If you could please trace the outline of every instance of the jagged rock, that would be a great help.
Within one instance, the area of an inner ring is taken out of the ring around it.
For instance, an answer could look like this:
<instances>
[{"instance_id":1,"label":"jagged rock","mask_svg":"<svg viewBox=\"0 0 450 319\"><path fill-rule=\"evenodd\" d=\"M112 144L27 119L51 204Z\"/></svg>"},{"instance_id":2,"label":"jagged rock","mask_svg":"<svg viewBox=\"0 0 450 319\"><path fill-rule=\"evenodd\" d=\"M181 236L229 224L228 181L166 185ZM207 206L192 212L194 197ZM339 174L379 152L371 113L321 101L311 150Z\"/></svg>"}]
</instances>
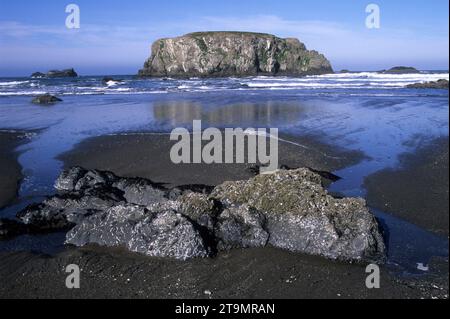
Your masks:
<instances>
[{"instance_id":1,"label":"jagged rock","mask_svg":"<svg viewBox=\"0 0 450 319\"><path fill-rule=\"evenodd\" d=\"M44 73L38 72L36 72L32 74L31 77L34 78L44 78L46 75Z\"/></svg>"},{"instance_id":2,"label":"jagged rock","mask_svg":"<svg viewBox=\"0 0 450 319\"><path fill-rule=\"evenodd\" d=\"M132 231L138 222L145 216L147 212L145 208L134 205L117 205L97 214L87 217L66 234L66 243L78 246L83 246L89 244L96 244L106 246L126 246L126 243L130 241L132 236Z\"/></svg>"},{"instance_id":3,"label":"jagged rock","mask_svg":"<svg viewBox=\"0 0 450 319\"><path fill-rule=\"evenodd\" d=\"M152 54L138 75L142 77L197 77L275 75L293 75L297 76L329 73L333 72L331 65L325 57L317 52L307 50L304 44L296 39L282 39L270 34L243 32L197 32L175 38L158 40L152 46Z\"/></svg>"},{"instance_id":4,"label":"jagged rock","mask_svg":"<svg viewBox=\"0 0 450 319\"><path fill-rule=\"evenodd\" d=\"M62 99L56 97L49 94L45 94L35 97L32 101L32 103L37 104L52 104L63 101L62 100Z\"/></svg>"},{"instance_id":5,"label":"jagged rock","mask_svg":"<svg viewBox=\"0 0 450 319\"><path fill-rule=\"evenodd\" d=\"M132 205L118 205L103 213L92 215L76 226L67 234L66 243L81 246L94 243L105 246L125 246L131 251L155 257L169 257L184 260L196 257L206 257L210 254L199 233L189 221L181 215L171 210L153 213L140 206Z\"/></svg>"},{"instance_id":6,"label":"jagged rock","mask_svg":"<svg viewBox=\"0 0 450 319\"><path fill-rule=\"evenodd\" d=\"M100 189L106 187L123 192L123 197L126 202L134 204L146 206L156 202L166 200L167 190L164 190L157 185L148 180L136 178L122 178L118 177L111 172L107 172L95 170L88 170L78 167L74 167L66 170L60 175L55 183L55 187L58 191L65 192L77 192L95 189L96 187Z\"/></svg>"},{"instance_id":7,"label":"jagged rock","mask_svg":"<svg viewBox=\"0 0 450 319\"><path fill-rule=\"evenodd\" d=\"M150 256L159 257L169 257L184 260L199 257L207 257L210 253L208 248L198 230L196 230L193 224L180 214L174 211L166 211L147 217L137 224L132 233L131 239L127 246L129 250Z\"/></svg>"},{"instance_id":8,"label":"jagged rock","mask_svg":"<svg viewBox=\"0 0 450 319\"><path fill-rule=\"evenodd\" d=\"M78 75L72 67L71 69L59 70L51 70L49 71L45 74L40 72L36 72L31 75L32 78L51 78L70 77L78 77Z\"/></svg>"},{"instance_id":9,"label":"jagged rock","mask_svg":"<svg viewBox=\"0 0 450 319\"><path fill-rule=\"evenodd\" d=\"M69 228L74 225L68 221L67 216L64 210L59 208L48 205L44 202L40 204L34 204L29 206L17 214L17 218L21 220L24 224L29 226L36 230L37 232L42 231L48 231L61 230Z\"/></svg>"},{"instance_id":10,"label":"jagged rock","mask_svg":"<svg viewBox=\"0 0 450 319\"><path fill-rule=\"evenodd\" d=\"M228 182L217 187L210 196L229 206L247 205L256 209L266 217L266 229L270 236L269 243L274 246L292 251L324 256L333 259L353 261L383 261L385 256L385 248L383 239L380 233L377 221L367 208L364 200L347 198L343 199L337 199L330 196L322 186L320 176L307 169L300 169L288 171L283 170L267 175L260 175L248 181Z\"/></svg>"},{"instance_id":11,"label":"jagged rock","mask_svg":"<svg viewBox=\"0 0 450 319\"><path fill-rule=\"evenodd\" d=\"M46 76L50 78L69 77L78 77L78 75L72 67L71 69L59 70L52 70L48 72L47 72Z\"/></svg>"},{"instance_id":12,"label":"jagged rock","mask_svg":"<svg viewBox=\"0 0 450 319\"><path fill-rule=\"evenodd\" d=\"M217 246L218 250L229 250L233 248L249 248L264 247L267 245L269 238L269 234L265 229L266 220L265 216L253 208L246 205L242 205L237 207L231 207L223 211L220 215L215 230L215 235L218 241Z\"/></svg>"},{"instance_id":13,"label":"jagged rock","mask_svg":"<svg viewBox=\"0 0 450 319\"><path fill-rule=\"evenodd\" d=\"M78 167L74 167L68 170L64 170L60 175L56 181L54 186L56 190L64 192L70 192L75 191L75 187L77 183L87 172L85 169Z\"/></svg>"},{"instance_id":14,"label":"jagged rock","mask_svg":"<svg viewBox=\"0 0 450 319\"><path fill-rule=\"evenodd\" d=\"M24 225L34 230L42 231L73 228L67 234L67 243L79 246L94 244L109 246L123 246L133 251L151 256L168 257L180 259L211 256L216 251L240 248L273 246L293 251L323 256L328 258L350 261L384 262L385 246L376 220L366 207L364 200L352 198L337 199L329 195L321 185L322 177L308 169L279 170L271 174L259 175L247 181L227 182L216 187L208 195L207 188L199 186L177 188L169 190L148 180L136 178L120 178L111 173L75 167L62 173L55 184L60 193L37 205L30 206L18 215Z\"/></svg>"},{"instance_id":15,"label":"jagged rock","mask_svg":"<svg viewBox=\"0 0 450 319\"><path fill-rule=\"evenodd\" d=\"M416 89L444 89L448 90L449 88L449 81L445 79L439 79L441 80L428 82L422 83L418 83L407 85L407 88Z\"/></svg>"},{"instance_id":16,"label":"jagged rock","mask_svg":"<svg viewBox=\"0 0 450 319\"><path fill-rule=\"evenodd\" d=\"M162 202L167 200L167 191L160 189L156 188L154 184L147 180L141 179L121 179L121 180L113 184L114 187L124 192L124 196L125 200L129 203L145 206L153 204L158 202Z\"/></svg>"},{"instance_id":17,"label":"jagged rock","mask_svg":"<svg viewBox=\"0 0 450 319\"><path fill-rule=\"evenodd\" d=\"M179 211L185 216L186 216L201 226L204 227L210 231L213 231L214 226L217 215L220 214L220 207L218 207L218 203L208 198L208 196L204 194L191 192L186 194L181 195L177 200L180 206Z\"/></svg>"},{"instance_id":18,"label":"jagged rock","mask_svg":"<svg viewBox=\"0 0 450 319\"><path fill-rule=\"evenodd\" d=\"M17 217L26 225L32 226L35 230L44 231L48 231L68 229L81 222L85 218L98 212L104 211L124 201L123 197L116 189L92 189L84 193L73 193L53 196L39 204L30 205L22 211L17 214Z\"/></svg>"}]
</instances>

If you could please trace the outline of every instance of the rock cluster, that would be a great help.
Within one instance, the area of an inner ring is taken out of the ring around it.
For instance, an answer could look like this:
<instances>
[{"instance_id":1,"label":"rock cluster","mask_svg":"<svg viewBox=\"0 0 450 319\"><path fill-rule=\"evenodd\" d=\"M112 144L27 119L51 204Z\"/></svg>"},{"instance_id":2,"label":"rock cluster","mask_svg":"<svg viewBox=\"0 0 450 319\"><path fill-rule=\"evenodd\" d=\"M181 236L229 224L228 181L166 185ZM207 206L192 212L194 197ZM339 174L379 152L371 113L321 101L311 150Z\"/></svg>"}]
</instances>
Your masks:
<instances>
[{"instance_id":1,"label":"rock cluster","mask_svg":"<svg viewBox=\"0 0 450 319\"><path fill-rule=\"evenodd\" d=\"M420 71L413 67L397 66L398 67L394 67L388 70L384 70L380 72L382 73L387 74L415 74L420 73Z\"/></svg>"},{"instance_id":2,"label":"rock cluster","mask_svg":"<svg viewBox=\"0 0 450 319\"><path fill-rule=\"evenodd\" d=\"M417 83L408 85L407 88L418 89L449 89L449 81L445 79L441 79L437 81L436 81L421 83Z\"/></svg>"},{"instance_id":3,"label":"rock cluster","mask_svg":"<svg viewBox=\"0 0 450 319\"><path fill-rule=\"evenodd\" d=\"M264 247L268 245L296 252L318 255L337 260L373 262L383 263L385 256L385 246L376 220L366 207L364 200L351 198L338 199L330 196L322 186L320 176L308 169L282 170L269 174L257 176L247 181L227 182L210 190L194 191L183 188L167 189L148 180L136 178L120 178L111 173L75 167L62 173L54 185L60 193L39 204L30 206L18 214L18 218L28 227L47 231L67 229L66 243L78 246L93 244L108 246L123 246L132 251L150 256L169 257L184 260L191 258L212 256L219 251L237 248ZM200 185L191 189L201 190Z\"/></svg>"},{"instance_id":4,"label":"rock cluster","mask_svg":"<svg viewBox=\"0 0 450 319\"><path fill-rule=\"evenodd\" d=\"M286 75L297 76L329 73L333 72L330 62L321 54L315 51L310 51L306 49L305 45L296 39L284 39L268 34L244 32L197 32L174 38L157 40L152 46L152 54L138 74L142 77L215 77L269 75Z\"/></svg>"}]
</instances>

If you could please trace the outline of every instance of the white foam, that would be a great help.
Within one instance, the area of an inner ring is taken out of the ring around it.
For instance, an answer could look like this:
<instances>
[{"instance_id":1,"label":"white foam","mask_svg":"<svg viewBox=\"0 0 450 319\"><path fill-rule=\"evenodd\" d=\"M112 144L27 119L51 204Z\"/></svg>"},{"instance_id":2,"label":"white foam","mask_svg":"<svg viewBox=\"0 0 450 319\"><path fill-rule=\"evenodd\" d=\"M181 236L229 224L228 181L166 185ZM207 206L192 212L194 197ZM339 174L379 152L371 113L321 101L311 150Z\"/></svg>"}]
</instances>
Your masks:
<instances>
[{"instance_id":1,"label":"white foam","mask_svg":"<svg viewBox=\"0 0 450 319\"><path fill-rule=\"evenodd\" d=\"M118 84L120 82L111 80L109 81L107 81L106 84L108 87L114 86Z\"/></svg>"},{"instance_id":2,"label":"white foam","mask_svg":"<svg viewBox=\"0 0 450 319\"><path fill-rule=\"evenodd\" d=\"M0 86L13 86L29 83L29 81L12 81L8 82L0 82Z\"/></svg>"},{"instance_id":3,"label":"white foam","mask_svg":"<svg viewBox=\"0 0 450 319\"><path fill-rule=\"evenodd\" d=\"M307 78L320 79L327 79L331 80L336 79L350 78L353 79L357 78L362 79L372 79L393 80L398 80L405 79L403 80L426 81L436 81L440 79L449 79L449 73L422 73L400 74L387 74L375 72L362 72L358 73L347 73L331 74L311 76L307 76Z\"/></svg>"},{"instance_id":4,"label":"white foam","mask_svg":"<svg viewBox=\"0 0 450 319\"><path fill-rule=\"evenodd\" d=\"M0 92L0 96L29 96L40 95L48 93L49 92L43 91L20 91L16 92Z\"/></svg>"}]
</instances>

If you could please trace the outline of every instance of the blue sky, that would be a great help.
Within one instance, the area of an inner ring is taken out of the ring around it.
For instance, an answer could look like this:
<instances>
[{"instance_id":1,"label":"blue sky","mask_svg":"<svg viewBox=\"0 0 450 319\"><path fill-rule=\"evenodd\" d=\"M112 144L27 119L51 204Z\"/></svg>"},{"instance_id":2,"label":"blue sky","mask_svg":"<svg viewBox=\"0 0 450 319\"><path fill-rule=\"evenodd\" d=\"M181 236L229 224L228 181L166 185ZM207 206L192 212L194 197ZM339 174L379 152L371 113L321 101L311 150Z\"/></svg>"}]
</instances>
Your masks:
<instances>
[{"instance_id":1,"label":"blue sky","mask_svg":"<svg viewBox=\"0 0 450 319\"><path fill-rule=\"evenodd\" d=\"M96 0L42 0L38 1L22 0L0 0L0 76L19 76L50 69L74 67L80 74L135 74L150 54L150 44L158 38L175 36L194 31L219 30L233 30L267 32L283 37L297 37L311 49L315 49L326 55L331 61L335 69L368 70L382 69L397 65L410 65L422 69L448 69L449 49L448 21L449 0L342 0L338 1L326 0L179 0L154 1L150 0ZM65 27L65 6L71 3L79 5L81 12L81 29L71 31ZM371 3L379 4L381 11L381 29L366 29L365 22L367 15L364 8Z\"/></svg>"}]
</instances>

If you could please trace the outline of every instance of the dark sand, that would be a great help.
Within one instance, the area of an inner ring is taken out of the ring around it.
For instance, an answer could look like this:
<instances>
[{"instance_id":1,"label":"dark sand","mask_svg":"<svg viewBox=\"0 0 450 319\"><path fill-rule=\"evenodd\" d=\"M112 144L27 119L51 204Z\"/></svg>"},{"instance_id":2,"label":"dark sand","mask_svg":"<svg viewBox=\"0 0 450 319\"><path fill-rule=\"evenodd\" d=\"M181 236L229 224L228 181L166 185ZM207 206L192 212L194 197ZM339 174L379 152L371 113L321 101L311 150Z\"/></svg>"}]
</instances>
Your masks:
<instances>
[{"instance_id":1,"label":"dark sand","mask_svg":"<svg viewBox=\"0 0 450 319\"><path fill-rule=\"evenodd\" d=\"M386 170L373 174L367 178L365 184L368 190L368 201L369 205L398 216L431 231L448 236L449 232L449 138L445 137L434 141L430 144L421 148L414 154L406 154L401 157L401 168L397 170Z\"/></svg>"},{"instance_id":2,"label":"dark sand","mask_svg":"<svg viewBox=\"0 0 450 319\"><path fill-rule=\"evenodd\" d=\"M318 257L306 256L270 248L259 249L237 250L221 254L214 259L197 259L184 262L174 260L145 257L115 249L107 249L92 247L68 250L52 258L24 253L0 253L0 298L130 298L173 299L186 298L193 299L250 298L285 299L332 298L448 298L448 282L445 278L445 271L448 275L448 263L437 260L431 265L433 273L442 275L429 276L418 279L396 279L383 270L381 272L381 289L367 289L365 285L366 278L365 267L332 262ZM77 264L81 270L80 290L70 290L65 287L66 274L64 270L70 264ZM210 291L211 295L204 293Z\"/></svg>"},{"instance_id":3,"label":"dark sand","mask_svg":"<svg viewBox=\"0 0 450 319\"><path fill-rule=\"evenodd\" d=\"M21 167L17 160L18 155L15 150L22 142L24 137L23 133L7 132L0 131L0 209L11 203L16 198L18 190L19 184L22 178Z\"/></svg>"},{"instance_id":4,"label":"dark sand","mask_svg":"<svg viewBox=\"0 0 450 319\"><path fill-rule=\"evenodd\" d=\"M166 183L170 186L188 185L192 184L217 185L226 181L247 179L253 176L250 170L251 165L245 164L173 164L170 159L170 150L176 142L170 141L168 135L157 135L132 134L128 135L106 136L89 139L77 146L74 150L60 156L64 163L66 168L73 166L80 166L90 169L96 169L107 170L124 177L144 177L159 183ZM281 138L303 145L299 146L284 142L279 143L279 164L291 167L308 167L318 170L330 172L358 162L364 156L359 152L340 150L319 142L313 137L296 138L287 136Z\"/></svg>"}]
</instances>

